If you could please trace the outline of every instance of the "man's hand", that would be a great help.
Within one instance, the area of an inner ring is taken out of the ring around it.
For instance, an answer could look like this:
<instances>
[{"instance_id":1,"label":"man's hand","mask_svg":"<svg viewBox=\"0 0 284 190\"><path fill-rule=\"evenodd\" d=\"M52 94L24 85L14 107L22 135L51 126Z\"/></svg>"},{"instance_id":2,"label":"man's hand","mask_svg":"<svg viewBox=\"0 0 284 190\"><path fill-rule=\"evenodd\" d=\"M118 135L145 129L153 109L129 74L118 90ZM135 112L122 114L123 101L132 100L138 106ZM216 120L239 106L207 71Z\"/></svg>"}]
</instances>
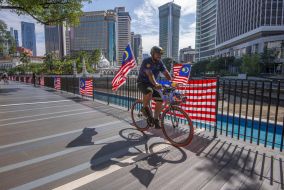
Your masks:
<instances>
[{"instance_id":1,"label":"man's hand","mask_svg":"<svg viewBox=\"0 0 284 190\"><path fill-rule=\"evenodd\" d=\"M156 88L154 89L161 89L162 87L162 85L158 83L156 83L154 87Z\"/></svg>"},{"instance_id":2,"label":"man's hand","mask_svg":"<svg viewBox=\"0 0 284 190\"><path fill-rule=\"evenodd\" d=\"M172 82L171 86L175 88L177 88L181 86L179 83Z\"/></svg>"}]
</instances>

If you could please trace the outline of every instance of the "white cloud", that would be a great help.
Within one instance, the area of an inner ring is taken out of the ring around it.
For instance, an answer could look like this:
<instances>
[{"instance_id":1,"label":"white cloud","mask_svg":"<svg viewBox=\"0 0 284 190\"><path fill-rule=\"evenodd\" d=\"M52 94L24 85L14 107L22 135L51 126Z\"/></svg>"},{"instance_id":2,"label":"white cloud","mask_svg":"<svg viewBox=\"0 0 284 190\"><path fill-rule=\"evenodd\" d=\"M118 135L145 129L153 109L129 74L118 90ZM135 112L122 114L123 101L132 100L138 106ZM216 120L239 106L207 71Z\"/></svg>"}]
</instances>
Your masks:
<instances>
[{"instance_id":1,"label":"white cloud","mask_svg":"<svg viewBox=\"0 0 284 190\"><path fill-rule=\"evenodd\" d=\"M136 33L138 33L142 35L143 52L149 52L151 46L159 44L159 14L158 7L169 2L169 0L144 0L144 3L133 11L134 15L132 19L132 30ZM195 21L190 21L186 19L190 17L195 17L196 7L196 0L177 0L173 2L181 7L180 32L179 47L180 48L191 46L194 48L195 44Z\"/></svg>"},{"instance_id":2,"label":"white cloud","mask_svg":"<svg viewBox=\"0 0 284 190\"><path fill-rule=\"evenodd\" d=\"M196 22L195 22L191 24L187 27L180 27L182 28L180 33L179 46L180 49L183 48L190 46L193 48L195 48L195 34Z\"/></svg>"},{"instance_id":3,"label":"white cloud","mask_svg":"<svg viewBox=\"0 0 284 190\"><path fill-rule=\"evenodd\" d=\"M142 38L142 42L143 52L151 53L150 52L150 48L151 50L152 46L157 45L159 45L159 38L158 34L154 35L143 35Z\"/></svg>"},{"instance_id":4,"label":"white cloud","mask_svg":"<svg viewBox=\"0 0 284 190\"><path fill-rule=\"evenodd\" d=\"M22 45L21 26L21 21L35 23L36 42L37 54L39 56L43 56L45 53L45 49L44 30L44 26L41 24L37 23L32 17L25 15L18 16L16 13L13 13L7 10L1 10L0 14L0 18L7 24L8 28L9 31L12 26L14 30L18 30L19 43L20 47Z\"/></svg>"}]
</instances>

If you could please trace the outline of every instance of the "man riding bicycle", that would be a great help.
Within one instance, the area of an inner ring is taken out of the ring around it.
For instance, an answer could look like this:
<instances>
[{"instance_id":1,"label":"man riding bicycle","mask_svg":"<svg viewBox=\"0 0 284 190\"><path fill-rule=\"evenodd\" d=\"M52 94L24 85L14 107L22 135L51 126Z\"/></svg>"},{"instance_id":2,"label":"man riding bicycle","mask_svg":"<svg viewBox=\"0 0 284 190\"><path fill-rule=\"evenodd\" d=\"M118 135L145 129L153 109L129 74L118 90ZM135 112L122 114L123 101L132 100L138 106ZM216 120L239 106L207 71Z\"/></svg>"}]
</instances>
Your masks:
<instances>
[{"instance_id":1,"label":"man riding bicycle","mask_svg":"<svg viewBox=\"0 0 284 190\"><path fill-rule=\"evenodd\" d=\"M167 80L171 80L172 79L169 73L161 60L161 55L163 54L163 50L162 48L157 46L153 46L150 53L151 57L144 59L140 68L137 81L138 88L143 94L143 104L142 113L147 117L152 119L151 112L149 107L150 101L153 97L156 103L154 114L154 120L155 128L160 128L159 120L159 116L162 110L162 106L163 102L162 98L159 92L154 89L161 89L162 87L163 86L156 81L160 72L165 76Z\"/></svg>"}]
</instances>

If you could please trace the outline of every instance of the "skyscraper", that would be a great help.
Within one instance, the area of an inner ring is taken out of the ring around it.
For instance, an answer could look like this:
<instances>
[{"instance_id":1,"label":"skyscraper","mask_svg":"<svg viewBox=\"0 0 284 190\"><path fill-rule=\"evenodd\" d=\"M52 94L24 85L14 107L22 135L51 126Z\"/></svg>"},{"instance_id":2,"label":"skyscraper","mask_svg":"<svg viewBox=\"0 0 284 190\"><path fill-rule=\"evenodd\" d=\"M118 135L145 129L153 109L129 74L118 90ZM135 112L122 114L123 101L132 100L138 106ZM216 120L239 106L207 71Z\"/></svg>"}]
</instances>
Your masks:
<instances>
[{"instance_id":1,"label":"skyscraper","mask_svg":"<svg viewBox=\"0 0 284 190\"><path fill-rule=\"evenodd\" d=\"M133 45L134 43L133 52L137 63L139 66L142 62L142 39L140 34L134 34L133 41L134 39L134 41Z\"/></svg>"},{"instance_id":2,"label":"skyscraper","mask_svg":"<svg viewBox=\"0 0 284 190\"><path fill-rule=\"evenodd\" d=\"M19 47L18 32L18 30L14 30L14 36L16 44L16 47Z\"/></svg>"},{"instance_id":3,"label":"skyscraper","mask_svg":"<svg viewBox=\"0 0 284 190\"><path fill-rule=\"evenodd\" d=\"M53 53L59 57L60 58L64 57L66 54L66 40L65 35L66 27L61 25L52 26L46 25L44 26L45 36L45 41L46 53Z\"/></svg>"},{"instance_id":4,"label":"skyscraper","mask_svg":"<svg viewBox=\"0 0 284 190\"><path fill-rule=\"evenodd\" d=\"M37 55L36 48L36 42L35 29L35 25L34 23L22 22L21 21L21 25L22 41L22 45L24 48L28 48L28 49L32 50L33 54L33 56L35 56Z\"/></svg>"},{"instance_id":5,"label":"skyscraper","mask_svg":"<svg viewBox=\"0 0 284 190\"><path fill-rule=\"evenodd\" d=\"M172 58L177 61L178 59L179 39L179 23L181 6L177 5L172 2L170 2L159 7L159 22L160 20L159 27L159 44L165 51L163 57L168 57Z\"/></svg>"},{"instance_id":6,"label":"skyscraper","mask_svg":"<svg viewBox=\"0 0 284 190\"><path fill-rule=\"evenodd\" d=\"M195 49L192 49L191 46L186 47L188 48L184 48L180 50L180 59L179 61L183 63L193 63L195 60Z\"/></svg>"},{"instance_id":7,"label":"skyscraper","mask_svg":"<svg viewBox=\"0 0 284 190\"><path fill-rule=\"evenodd\" d=\"M131 30L130 32L131 24L131 18L128 12L125 11L125 7L117 7L116 6L115 11L117 14L117 34L116 32L117 40L117 64L120 65L121 65L122 61L122 56L125 49L128 43L131 43Z\"/></svg>"},{"instance_id":8,"label":"skyscraper","mask_svg":"<svg viewBox=\"0 0 284 190\"><path fill-rule=\"evenodd\" d=\"M284 61L284 4L283 0L253 0L245 1L223 0L218 0L217 26L216 47L216 55L221 56L242 56L243 54L262 53L265 48L279 50L283 63Z\"/></svg>"},{"instance_id":9,"label":"skyscraper","mask_svg":"<svg viewBox=\"0 0 284 190\"><path fill-rule=\"evenodd\" d=\"M116 27L115 29L116 19L116 14L112 9L107 11L103 11L85 12L80 18L80 23L78 26L70 28L70 47L71 55L79 51L86 51L91 52L96 49L100 49L106 58L112 63L116 60L116 44L115 35Z\"/></svg>"},{"instance_id":10,"label":"skyscraper","mask_svg":"<svg viewBox=\"0 0 284 190\"><path fill-rule=\"evenodd\" d=\"M284 61L284 4L283 0L242 0L238 1L230 0L197 0L196 36L196 61L209 58L215 56L234 56L238 57L244 54L258 53L262 53L265 48L274 49L279 52L279 56L283 63Z\"/></svg>"},{"instance_id":11,"label":"skyscraper","mask_svg":"<svg viewBox=\"0 0 284 190\"><path fill-rule=\"evenodd\" d=\"M70 41L70 30L68 29L67 28L65 32L67 33L65 33L66 41L66 55L70 55L70 48L71 50Z\"/></svg>"},{"instance_id":12,"label":"skyscraper","mask_svg":"<svg viewBox=\"0 0 284 190\"><path fill-rule=\"evenodd\" d=\"M217 23L216 25L217 11L217 0L197 0L196 22L196 40L195 44L196 54L196 61L200 61L200 60L209 58L214 56L215 54L216 31Z\"/></svg>"}]
</instances>

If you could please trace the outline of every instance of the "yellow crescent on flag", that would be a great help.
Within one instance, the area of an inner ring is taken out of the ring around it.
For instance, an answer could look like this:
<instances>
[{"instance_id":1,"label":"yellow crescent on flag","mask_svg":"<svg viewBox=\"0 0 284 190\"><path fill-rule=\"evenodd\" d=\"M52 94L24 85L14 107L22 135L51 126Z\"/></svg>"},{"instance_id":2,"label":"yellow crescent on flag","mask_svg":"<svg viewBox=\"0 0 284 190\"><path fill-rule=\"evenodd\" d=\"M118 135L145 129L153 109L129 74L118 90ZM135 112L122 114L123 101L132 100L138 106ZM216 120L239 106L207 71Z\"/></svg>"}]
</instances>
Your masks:
<instances>
[{"instance_id":1,"label":"yellow crescent on flag","mask_svg":"<svg viewBox=\"0 0 284 190\"><path fill-rule=\"evenodd\" d=\"M125 60L127 60L129 56L128 52L126 51L124 51L125 57L124 61Z\"/></svg>"}]
</instances>

